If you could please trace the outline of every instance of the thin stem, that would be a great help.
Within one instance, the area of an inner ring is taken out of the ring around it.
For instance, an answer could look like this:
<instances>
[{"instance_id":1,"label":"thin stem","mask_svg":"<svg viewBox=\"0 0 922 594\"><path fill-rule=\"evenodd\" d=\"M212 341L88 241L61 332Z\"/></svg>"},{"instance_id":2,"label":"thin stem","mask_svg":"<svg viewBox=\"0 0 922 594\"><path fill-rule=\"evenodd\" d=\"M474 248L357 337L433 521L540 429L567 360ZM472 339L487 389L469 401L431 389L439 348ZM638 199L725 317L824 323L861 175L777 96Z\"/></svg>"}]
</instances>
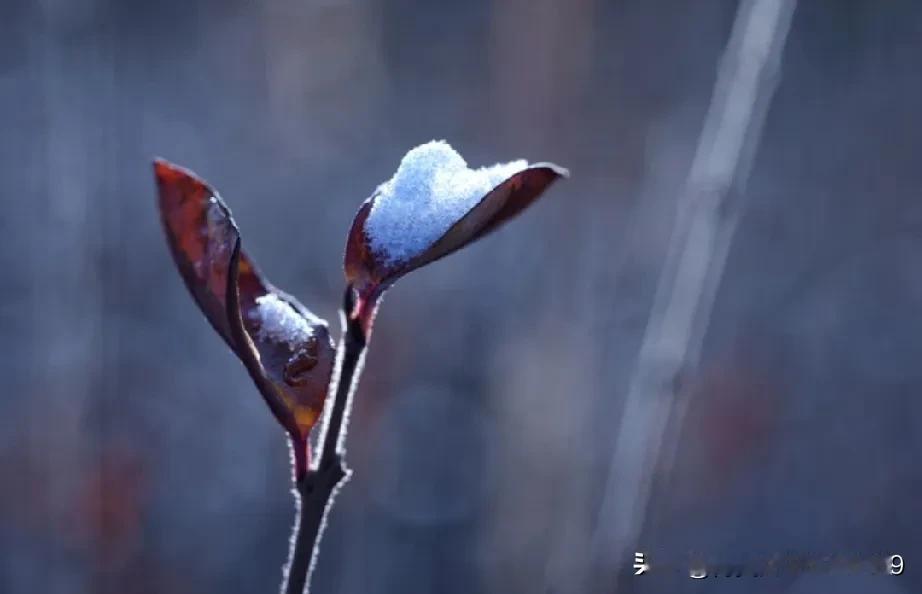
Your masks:
<instances>
[{"instance_id":1,"label":"thin stem","mask_svg":"<svg viewBox=\"0 0 922 594\"><path fill-rule=\"evenodd\" d=\"M343 313L344 331L340 343L342 357L337 384L336 395L328 421L324 426L324 431L321 437L318 467L319 471L340 459L344 449L345 426L351 405L351 396L358 379L358 371L366 346L366 337L358 321L349 319L348 314Z\"/></svg>"},{"instance_id":2,"label":"thin stem","mask_svg":"<svg viewBox=\"0 0 922 594\"><path fill-rule=\"evenodd\" d=\"M317 546L324 527L324 520L332 495L347 474L340 463L329 467L324 471L310 471L303 480L295 484L298 509L296 522L292 539L293 545L290 551L290 557L286 572L286 581L283 592L287 594L302 594L311 574Z\"/></svg>"},{"instance_id":3,"label":"thin stem","mask_svg":"<svg viewBox=\"0 0 922 594\"><path fill-rule=\"evenodd\" d=\"M296 479L295 486L297 492L298 516L294 530L283 590L283 594L303 594L309 581L317 551L332 497L348 474L343 462L345 429L351 404L351 397L360 374L361 364L366 345L366 336L360 324L350 318L352 290L348 287L342 316L343 332L339 347L335 383L335 395L332 408L325 418L316 465L300 480Z\"/></svg>"}]
</instances>

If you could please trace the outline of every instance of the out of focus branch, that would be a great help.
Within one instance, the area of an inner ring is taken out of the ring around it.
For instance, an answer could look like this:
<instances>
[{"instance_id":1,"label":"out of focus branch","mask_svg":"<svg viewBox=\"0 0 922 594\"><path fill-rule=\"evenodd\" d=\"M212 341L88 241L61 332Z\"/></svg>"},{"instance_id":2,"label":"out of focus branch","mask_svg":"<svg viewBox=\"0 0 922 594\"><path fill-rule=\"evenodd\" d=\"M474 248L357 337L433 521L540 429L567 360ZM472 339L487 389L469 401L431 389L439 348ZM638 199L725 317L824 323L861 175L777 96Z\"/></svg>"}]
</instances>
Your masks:
<instances>
[{"instance_id":1,"label":"out of focus branch","mask_svg":"<svg viewBox=\"0 0 922 594\"><path fill-rule=\"evenodd\" d=\"M720 66L717 81L686 185L678 203L676 221L624 407L593 544L595 560L608 565L620 558L643 528L655 467L669 467L674 445L663 446L670 426L676 434L688 403L682 388L683 378L696 367L740 210L732 198L746 180L771 97L777 84L780 58L797 0L742 0Z\"/></svg>"}]
</instances>

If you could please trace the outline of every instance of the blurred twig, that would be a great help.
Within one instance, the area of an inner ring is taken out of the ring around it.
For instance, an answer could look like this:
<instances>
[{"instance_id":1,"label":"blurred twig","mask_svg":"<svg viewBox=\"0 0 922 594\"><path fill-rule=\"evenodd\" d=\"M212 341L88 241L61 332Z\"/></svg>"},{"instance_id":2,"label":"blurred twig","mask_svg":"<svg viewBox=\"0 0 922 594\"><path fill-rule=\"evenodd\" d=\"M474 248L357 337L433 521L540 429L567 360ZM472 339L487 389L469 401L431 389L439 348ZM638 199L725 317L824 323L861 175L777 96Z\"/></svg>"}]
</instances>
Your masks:
<instances>
[{"instance_id":1,"label":"blurred twig","mask_svg":"<svg viewBox=\"0 0 922 594\"><path fill-rule=\"evenodd\" d=\"M685 188L678 202L679 210L623 411L593 544L595 559L608 565L619 558L643 527L651 486L658 462L668 469L672 447L663 445L670 427L678 429L687 404L682 397L682 378L696 366L740 209L732 204L735 192L745 183L771 97L776 86L781 54L797 0L744 0L740 3L727 47L723 55L713 95Z\"/></svg>"}]
</instances>

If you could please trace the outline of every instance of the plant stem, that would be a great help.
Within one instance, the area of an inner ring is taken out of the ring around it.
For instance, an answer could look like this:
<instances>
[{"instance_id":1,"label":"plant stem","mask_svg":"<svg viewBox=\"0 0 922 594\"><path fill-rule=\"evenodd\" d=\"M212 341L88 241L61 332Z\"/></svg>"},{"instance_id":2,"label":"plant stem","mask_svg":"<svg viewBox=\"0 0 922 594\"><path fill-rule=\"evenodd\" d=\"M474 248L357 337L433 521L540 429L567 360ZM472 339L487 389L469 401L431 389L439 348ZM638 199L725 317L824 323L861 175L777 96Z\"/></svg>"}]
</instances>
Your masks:
<instances>
[{"instance_id":1,"label":"plant stem","mask_svg":"<svg viewBox=\"0 0 922 594\"><path fill-rule=\"evenodd\" d=\"M352 293L351 286L347 291L342 315L343 331L338 350L338 359L335 374L335 395L332 408L326 418L319 441L320 449L317 455L317 464L300 479L295 480L298 503L298 516L295 526L283 590L283 594L303 594L309 581L328 510L334 494L349 474L343 463L345 432L354 389L358 382L366 344L366 336L358 321L350 319Z\"/></svg>"}]
</instances>

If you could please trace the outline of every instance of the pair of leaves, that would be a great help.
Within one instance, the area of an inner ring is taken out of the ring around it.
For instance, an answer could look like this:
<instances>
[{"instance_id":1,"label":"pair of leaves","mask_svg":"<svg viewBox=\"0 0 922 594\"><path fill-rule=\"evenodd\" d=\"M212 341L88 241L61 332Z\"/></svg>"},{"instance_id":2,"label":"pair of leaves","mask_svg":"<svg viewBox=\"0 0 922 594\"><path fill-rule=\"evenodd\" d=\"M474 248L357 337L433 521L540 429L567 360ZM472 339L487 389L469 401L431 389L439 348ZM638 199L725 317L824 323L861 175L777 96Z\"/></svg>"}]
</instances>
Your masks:
<instances>
[{"instance_id":1,"label":"pair of leaves","mask_svg":"<svg viewBox=\"0 0 922 594\"><path fill-rule=\"evenodd\" d=\"M230 212L216 191L192 172L159 159L153 164L159 192L159 210L171 252L186 286L207 319L244 364L275 417L294 439L297 476L307 471L307 438L324 407L336 355L326 322L314 316L304 305L267 282L241 247L241 236ZM365 337L369 336L380 297L399 277L450 254L491 232L526 209L556 180L567 175L567 171L552 164L540 164L522 169L492 189L437 239L405 261L394 262L372 248L365 222L378 197L377 192L361 205L347 238L344 266L349 295L347 317L358 322Z\"/></svg>"}]
</instances>

